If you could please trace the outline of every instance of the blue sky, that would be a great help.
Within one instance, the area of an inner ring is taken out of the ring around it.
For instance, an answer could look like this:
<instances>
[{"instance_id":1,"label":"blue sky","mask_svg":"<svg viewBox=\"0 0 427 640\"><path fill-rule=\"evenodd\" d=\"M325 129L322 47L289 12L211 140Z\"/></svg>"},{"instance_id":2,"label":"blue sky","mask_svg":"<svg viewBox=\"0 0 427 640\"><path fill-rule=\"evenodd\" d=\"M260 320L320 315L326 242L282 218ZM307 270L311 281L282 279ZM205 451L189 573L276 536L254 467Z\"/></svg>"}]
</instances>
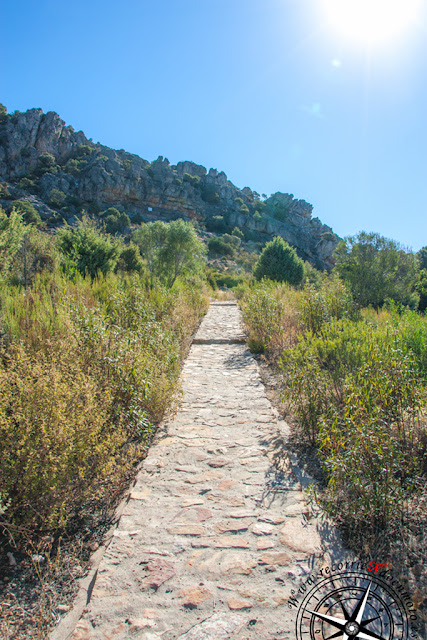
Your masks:
<instances>
[{"instance_id":1,"label":"blue sky","mask_svg":"<svg viewBox=\"0 0 427 640\"><path fill-rule=\"evenodd\" d=\"M230 180L239 187L249 186L260 193L288 192L311 203L317 216L343 237L362 230L378 232L416 250L427 244L427 29L425 0L417 19L385 41L368 44L359 36L332 25L324 0L126 0L74 0L73 4L48 0L7 2L1 1L0 99L10 112L35 107L57 111L64 120L94 140L115 148L122 148L152 160L163 154L172 164L185 159L226 172Z\"/></svg>"}]
</instances>

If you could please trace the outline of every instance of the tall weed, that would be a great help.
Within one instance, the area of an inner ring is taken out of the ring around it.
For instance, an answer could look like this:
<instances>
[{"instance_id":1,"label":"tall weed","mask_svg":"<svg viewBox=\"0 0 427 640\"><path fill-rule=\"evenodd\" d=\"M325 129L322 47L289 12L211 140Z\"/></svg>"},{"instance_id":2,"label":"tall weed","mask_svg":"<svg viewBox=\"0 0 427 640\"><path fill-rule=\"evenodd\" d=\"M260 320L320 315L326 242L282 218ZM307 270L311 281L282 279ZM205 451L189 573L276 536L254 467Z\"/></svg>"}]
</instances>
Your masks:
<instances>
[{"instance_id":1,"label":"tall weed","mask_svg":"<svg viewBox=\"0 0 427 640\"><path fill-rule=\"evenodd\" d=\"M357 312L349 289L338 277L332 277L328 279L324 279L319 287L308 286L302 293L299 304L299 307L302 329L318 333L324 325L334 319L349 318L355 318Z\"/></svg>"},{"instance_id":2,"label":"tall weed","mask_svg":"<svg viewBox=\"0 0 427 640\"><path fill-rule=\"evenodd\" d=\"M248 334L248 343L251 350L256 353L267 353L271 359L277 359L285 347L295 343L298 332L298 320L297 301L301 293L287 285L263 281L246 290L240 300L244 320Z\"/></svg>"}]
</instances>

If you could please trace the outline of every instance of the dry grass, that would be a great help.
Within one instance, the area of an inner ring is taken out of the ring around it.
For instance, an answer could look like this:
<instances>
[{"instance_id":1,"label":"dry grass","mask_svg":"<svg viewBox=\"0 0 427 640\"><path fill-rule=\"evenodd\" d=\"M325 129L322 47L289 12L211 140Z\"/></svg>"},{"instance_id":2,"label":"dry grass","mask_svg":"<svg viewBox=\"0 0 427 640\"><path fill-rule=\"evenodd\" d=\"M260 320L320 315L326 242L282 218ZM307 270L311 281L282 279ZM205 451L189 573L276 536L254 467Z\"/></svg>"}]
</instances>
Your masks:
<instances>
[{"instance_id":1,"label":"dry grass","mask_svg":"<svg viewBox=\"0 0 427 640\"><path fill-rule=\"evenodd\" d=\"M230 301L235 300L235 296L232 290L226 290L216 289L211 292L210 295L213 300L220 301Z\"/></svg>"}]
</instances>

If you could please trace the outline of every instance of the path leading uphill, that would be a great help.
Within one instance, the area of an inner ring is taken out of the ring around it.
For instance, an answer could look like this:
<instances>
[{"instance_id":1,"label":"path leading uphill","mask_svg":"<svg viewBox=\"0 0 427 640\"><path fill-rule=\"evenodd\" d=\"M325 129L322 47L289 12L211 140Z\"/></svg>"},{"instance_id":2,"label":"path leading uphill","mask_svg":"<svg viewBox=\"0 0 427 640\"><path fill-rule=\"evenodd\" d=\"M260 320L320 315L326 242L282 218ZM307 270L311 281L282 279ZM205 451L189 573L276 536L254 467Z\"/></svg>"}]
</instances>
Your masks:
<instances>
[{"instance_id":1,"label":"path leading uphill","mask_svg":"<svg viewBox=\"0 0 427 640\"><path fill-rule=\"evenodd\" d=\"M287 603L292 590L302 577L309 574L314 564L325 560L316 520L311 517L301 489L299 471L291 465L283 446L288 429L268 400L255 361L243 342L239 310L235 303L214 302L200 327L183 369L183 399L177 414L162 426L135 482L116 529L99 567L90 596L90 602L70 637L74 640L175 640L221 640L226 638L268 640L274 638L294 640L295 614Z\"/></svg>"}]
</instances>

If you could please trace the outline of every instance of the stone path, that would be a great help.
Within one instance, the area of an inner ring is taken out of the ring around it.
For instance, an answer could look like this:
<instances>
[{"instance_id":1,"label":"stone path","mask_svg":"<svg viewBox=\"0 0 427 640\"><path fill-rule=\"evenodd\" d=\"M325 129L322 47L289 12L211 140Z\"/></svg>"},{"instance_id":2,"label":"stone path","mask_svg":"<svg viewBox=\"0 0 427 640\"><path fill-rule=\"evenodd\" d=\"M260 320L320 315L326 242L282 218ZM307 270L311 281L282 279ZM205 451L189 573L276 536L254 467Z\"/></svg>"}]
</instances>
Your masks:
<instances>
[{"instance_id":1,"label":"stone path","mask_svg":"<svg viewBox=\"0 0 427 640\"><path fill-rule=\"evenodd\" d=\"M302 492L299 473L291 464L282 445L288 430L268 401L254 360L242 340L239 311L235 303L214 302L200 327L183 370L183 401L176 416L162 426L135 482L117 528L99 567L89 604L71 636L72 640L175 640L220 640L228 638L265 640L294 638L294 615L287 601L298 580L309 572L324 554L316 520L311 517Z\"/></svg>"}]
</instances>

